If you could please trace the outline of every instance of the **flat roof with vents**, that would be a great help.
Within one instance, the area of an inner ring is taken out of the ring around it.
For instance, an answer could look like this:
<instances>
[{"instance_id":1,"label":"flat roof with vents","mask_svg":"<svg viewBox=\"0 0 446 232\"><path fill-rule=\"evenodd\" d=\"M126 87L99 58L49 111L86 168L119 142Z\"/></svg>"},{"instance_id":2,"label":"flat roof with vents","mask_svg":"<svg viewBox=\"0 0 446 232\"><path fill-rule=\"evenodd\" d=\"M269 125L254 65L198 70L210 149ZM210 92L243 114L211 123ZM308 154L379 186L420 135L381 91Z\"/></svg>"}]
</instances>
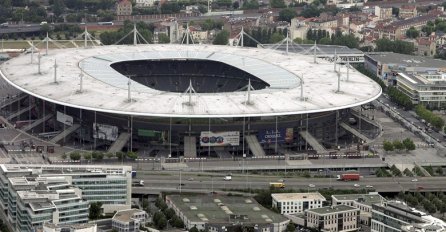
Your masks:
<instances>
[{"instance_id":1,"label":"flat roof with vents","mask_svg":"<svg viewBox=\"0 0 446 232\"><path fill-rule=\"evenodd\" d=\"M173 195L169 195L165 197L176 206L190 221L216 223L233 223L237 222L261 224L262 223L279 223L286 222L288 219L283 216L263 207L250 197L234 196L211 196L207 195L187 196L188 202L184 202L185 196ZM192 210L195 206L199 210Z\"/></svg>"},{"instance_id":2,"label":"flat roof with vents","mask_svg":"<svg viewBox=\"0 0 446 232\"><path fill-rule=\"evenodd\" d=\"M325 197L324 197L318 192L312 192L308 193L279 193L271 194L272 198L278 202L291 201L304 201L302 200L308 201L315 200L326 201Z\"/></svg>"}]
</instances>

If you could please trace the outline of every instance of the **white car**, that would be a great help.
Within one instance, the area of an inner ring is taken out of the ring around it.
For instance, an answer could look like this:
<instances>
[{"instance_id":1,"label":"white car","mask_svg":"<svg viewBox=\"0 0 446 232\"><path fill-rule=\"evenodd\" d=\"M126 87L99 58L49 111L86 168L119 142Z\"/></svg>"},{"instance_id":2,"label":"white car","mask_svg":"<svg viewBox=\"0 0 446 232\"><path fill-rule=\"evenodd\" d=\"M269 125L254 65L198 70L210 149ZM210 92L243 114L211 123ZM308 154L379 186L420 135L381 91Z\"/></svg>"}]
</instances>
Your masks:
<instances>
[{"instance_id":1,"label":"white car","mask_svg":"<svg viewBox=\"0 0 446 232\"><path fill-rule=\"evenodd\" d=\"M373 186L371 185L367 185L366 188L373 188Z\"/></svg>"},{"instance_id":2,"label":"white car","mask_svg":"<svg viewBox=\"0 0 446 232\"><path fill-rule=\"evenodd\" d=\"M413 179L410 181L414 182L418 182L418 180L417 179Z\"/></svg>"},{"instance_id":3,"label":"white car","mask_svg":"<svg viewBox=\"0 0 446 232\"><path fill-rule=\"evenodd\" d=\"M354 187L360 187L360 185L358 184L354 184Z\"/></svg>"},{"instance_id":4,"label":"white car","mask_svg":"<svg viewBox=\"0 0 446 232\"><path fill-rule=\"evenodd\" d=\"M314 188L316 186L314 184L310 184L308 185L310 188Z\"/></svg>"}]
</instances>

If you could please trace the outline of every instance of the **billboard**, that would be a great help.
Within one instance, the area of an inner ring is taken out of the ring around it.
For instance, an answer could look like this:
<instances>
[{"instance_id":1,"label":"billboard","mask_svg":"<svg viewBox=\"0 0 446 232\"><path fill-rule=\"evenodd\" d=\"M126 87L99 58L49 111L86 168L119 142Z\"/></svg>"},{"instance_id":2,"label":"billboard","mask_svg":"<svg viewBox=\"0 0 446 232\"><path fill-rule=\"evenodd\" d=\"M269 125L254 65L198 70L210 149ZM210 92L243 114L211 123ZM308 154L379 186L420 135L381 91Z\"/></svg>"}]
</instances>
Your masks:
<instances>
[{"instance_id":1,"label":"billboard","mask_svg":"<svg viewBox=\"0 0 446 232\"><path fill-rule=\"evenodd\" d=\"M93 138L101 139L111 141L115 141L118 137L118 127L110 125L95 123L93 123Z\"/></svg>"},{"instance_id":2,"label":"billboard","mask_svg":"<svg viewBox=\"0 0 446 232\"><path fill-rule=\"evenodd\" d=\"M276 133L274 133L275 129L259 131L258 138L260 143L264 144L264 143L268 144L275 143L277 137L277 142L280 143L289 143L293 142L294 133L293 128L278 128Z\"/></svg>"},{"instance_id":3,"label":"billboard","mask_svg":"<svg viewBox=\"0 0 446 232\"><path fill-rule=\"evenodd\" d=\"M240 132L238 131L217 132L207 131L202 131L200 137L200 145L203 146L238 146L240 143Z\"/></svg>"},{"instance_id":4,"label":"billboard","mask_svg":"<svg viewBox=\"0 0 446 232\"><path fill-rule=\"evenodd\" d=\"M73 117L72 117L61 112L57 111L56 120L66 125L71 126L73 125Z\"/></svg>"}]
</instances>

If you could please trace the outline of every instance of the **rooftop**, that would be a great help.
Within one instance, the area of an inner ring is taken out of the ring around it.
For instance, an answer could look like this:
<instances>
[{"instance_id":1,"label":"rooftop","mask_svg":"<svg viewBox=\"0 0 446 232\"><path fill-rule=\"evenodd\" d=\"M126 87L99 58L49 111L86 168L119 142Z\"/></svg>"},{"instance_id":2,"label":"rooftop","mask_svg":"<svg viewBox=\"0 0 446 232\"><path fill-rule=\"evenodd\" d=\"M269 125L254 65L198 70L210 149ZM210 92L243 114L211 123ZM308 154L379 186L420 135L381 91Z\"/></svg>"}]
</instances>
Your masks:
<instances>
[{"instance_id":1,"label":"rooftop","mask_svg":"<svg viewBox=\"0 0 446 232\"><path fill-rule=\"evenodd\" d=\"M315 64L311 55L291 54L287 55L282 52L268 49L202 45L156 45L120 46L116 45L85 49L81 48L50 50L48 55L41 58L41 74L37 73L37 54L34 55L34 61L31 65L31 52L5 62L0 67L0 75L9 83L22 91L42 99L59 104L88 110L129 115L165 117L189 117L193 118L212 117L277 116L330 111L358 106L374 100L381 95L381 88L377 83L353 69L349 69L349 81L346 80L347 67L339 64L341 76L340 88L342 92L337 92L338 74L333 71L333 64L321 59ZM250 104L247 104L247 91L240 91L224 93L208 93L192 94L191 99L192 104L188 104L190 94L160 91L131 80L131 89L132 101L128 102L128 78L110 67L113 63L131 60L159 60L161 59L206 59L228 64L256 76L269 84L269 88L250 91ZM83 91L79 93L80 73L86 74L82 77ZM309 100L301 101L301 79L303 79L303 96ZM54 81L54 65L57 60L57 82Z\"/></svg>"},{"instance_id":2,"label":"rooftop","mask_svg":"<svg viewBox=\"0 0 446 232\"><path fill-rule=\"evenodd\" d=\"M368 194L354 194L336 195L332 195L332 198L337 200L338 201L355 201L360 203L363 204L371 206L372 204L383 203L381 202L385 199L382 196L377 193L370 193Z\"/></svg>"},{"instance_id":3,"label":"rooftop","mask_svg":"<svg viewBox=\"0 0 446 232\"><path fill-rule=\"evenodd\" d=\"M283 222L288 220L283 216L265 208L259 204L251 197L229 196L216 195L216 196L203 195L193 196L181 195L183 196L175 195L166 196L166 200L172 201L174 205L182 211L190 221L197 222L228 223L232 223L237 221L245 224L250 223L254 223L258 224L263 223L269 224Z\"/></svg>"},{"instance_id":4,"label":"rooftop","mask_svg":"<svg viewBox=\"0 0 446 232\"><path fill-rule=\"evenodd\" d=\"M446 69L446 61L444 60L428 58L429 57L410 55L394 53L388 53L384 52L382 53L370 53L365 55L375 60L387 64L398 64L403 66L412 67L422 67L439 68Z\"/></svg>"},{"instance_id":5,"label":"rooftop","mask_svg":"<svg viewBox=\"0 0 446 232\"><path fill-rule=\"evenodd\" d=\"M300 201L305 199L306 200L318 200L325 201L326 199L318 192L312 192L310 193L279 193L271 194L272 198L276 200L277 201Z\"/></svg>"},{"instance_id":6,"label":"rooftop","mask_svg":"<svg viewBox=\"0 0 446 232\"><path fill-rule=\"evenodd\" d=\"M360 210L356 208L351 206L343 205L339 205L335 206L329 206L320 208L312 209L308 209L307 212L312 212L318 214L324 215L325 214L329 214L346 211L355 210L359 211Z\"/></svg>"},{"instance_id":7,"label":"rooftop","mask_svg":"<svg viewBox=\"0 0 446 232\"><path fill-rule=\"evenodd\" d=\"M135 213L145 212L143 210L135 209L128 209L130 210L125 210L119 211L113 216L113 220L117 220L123 222L130 222L134 220L132 218Z\"/></svg>"}]
</instances>

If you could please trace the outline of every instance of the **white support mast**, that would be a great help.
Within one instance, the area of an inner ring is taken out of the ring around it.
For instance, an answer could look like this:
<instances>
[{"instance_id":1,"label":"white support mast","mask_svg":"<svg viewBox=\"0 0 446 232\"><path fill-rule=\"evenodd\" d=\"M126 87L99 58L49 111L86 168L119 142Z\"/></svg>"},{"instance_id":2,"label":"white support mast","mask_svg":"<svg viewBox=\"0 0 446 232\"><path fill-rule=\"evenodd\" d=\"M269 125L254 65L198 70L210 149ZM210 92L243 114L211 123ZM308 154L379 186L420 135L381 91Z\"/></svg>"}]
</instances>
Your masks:
<instances>
[{"instance_id":1,"label":"white support mast","mask_svg":"<svg viewBox=\"0 0 446 232\"><path fill-rule=\"evenodd\" d=\"M242 26L240 34L241 46L242 47L244 47L244 27Z\"/></svg>"},{"instance_id":2,"label":"white support mast","mask_svg":"<svg viewBox=\"0 0 446 232\"><path fill-rule=\"evenodd\" d=\"M58 68L56 58L54 61L54 67L53 65L54 69L54 83L58 84L56 83L58 83L57 80L57 66Z\"/></svg>"},{"instance_id":3,"label":"white support mast","mask_svg":"<svg viewBox=\"0 0 446 232\"><path fill-rule=\"evenodd\" d=\"M132 76L128 75L128 102L132 102L131 93L131 77Z\"/></svg>"},{"instance_id":4,"label":"white support mast","mask_svg":"<svg viewBox=\"0 0 446 232\"><path fill-rule=\"evenodd\" d=\"M136 28L136 24L134 24L133 33L133 45L135 45L136 47L137 43L137 36L138 32Z\"/></svg>"},{"instance_id":5,"label":"white support mast","mask_svg":"<svg viewBox=\"0 0 446 232\"><path fill-rule=\"evenodd\" d=\"M314 59L314 63L317 63L316 59L316 55L317 45L316 40L314 43L314 55L313 53Z\"/></svg>"},{"instance_id":6,"label":"white support mast","mask_svg":"<svg viewBox=\"0 0 446 232\"><path fill-rule=\"evenodd\" d=\"M46 43L46 55L48 55L49 43L49 36L47 31L46 35L46 39L45 37Z\"/></svg>"},{"instance_id":7,"label":"white support mast","mask_svg":"<svg viewBox=\"0 0 446 232\"><path fill-rule=\"evenodd\" d=\"M82 93L83 89L83 77L84 75L82 70L79 76L80 78L80 84L79 93Z\"/></svg>"},{"instance_id":8,"label":"white support mast","mask_svg":"<svg viewBox=\"0 0 446 232\"><path fill-rule=\"evenodd\" d=\"M337 59L338 59L337 55L337 51L335 48L334 55L334 70L336 73L337 69L336 71Z\"/></svg>"},{"instance_id":9,"label":"white support mast","mask_svg":"<svg viewBox=\"0 0 446 232\"><path fill-rule=\"evenodd\" d=\"M40 52L39 50L38 59L38 74L41 74L41 57L42 57L40 53Z\"/></svg>"}]
</instances>

